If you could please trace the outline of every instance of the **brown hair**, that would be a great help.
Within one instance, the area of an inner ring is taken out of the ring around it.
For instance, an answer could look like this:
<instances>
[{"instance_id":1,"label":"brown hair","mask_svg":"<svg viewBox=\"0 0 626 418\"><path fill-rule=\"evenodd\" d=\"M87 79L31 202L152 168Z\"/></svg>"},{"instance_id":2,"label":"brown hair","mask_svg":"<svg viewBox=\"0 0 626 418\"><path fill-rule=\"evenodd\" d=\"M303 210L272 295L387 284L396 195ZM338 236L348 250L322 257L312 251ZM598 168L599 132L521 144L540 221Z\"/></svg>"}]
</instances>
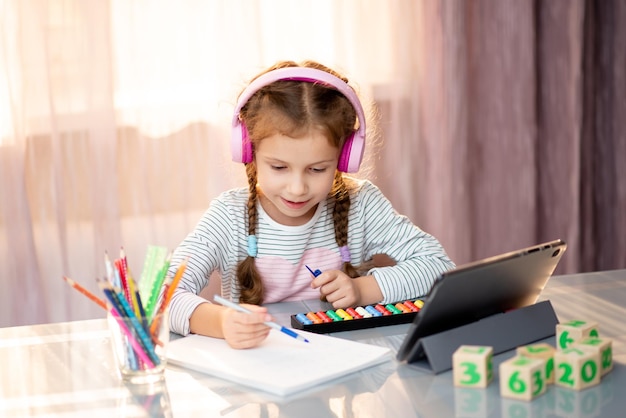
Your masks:
<instances>
[{"instance_id":1,"label":"brown hair","mask_svg":"<svg viewBox=\"0 0 626 418\"><path fill-rule=\"evenodd\" d=\"M357 129L357 118L355 110L349 100L338 91L323 84L289 80L280 80L263 87L253 95L241 109L240 116L242 122L246 127L253 149L262 139L277 133L294 138L302 137L312 128L319 129L328 139L331 145L341 149L347 137ZM350 207L349 186L350 178L344 178L343 173L337 170L329 196L334 202L333 216L336 243L340 248L348 244L348 214ZM259 273L255 265L253 256L248 256L236 267L240 290L240 303L262 304L264 300L264 287ZM255 162L246 164L249 192L249 197L247 205L248 217L248 235L256 235L257 219L257 176ZM313 68L325 71L348 83L347 79L336 72L316 62L306 60L300 64L290 61L284 61L276 64L259 75L281 68L290 67L302 67ZM358 277L357 269L349 262L344 262L342 270L351 277Z\"/></svg>"}]
</instances>

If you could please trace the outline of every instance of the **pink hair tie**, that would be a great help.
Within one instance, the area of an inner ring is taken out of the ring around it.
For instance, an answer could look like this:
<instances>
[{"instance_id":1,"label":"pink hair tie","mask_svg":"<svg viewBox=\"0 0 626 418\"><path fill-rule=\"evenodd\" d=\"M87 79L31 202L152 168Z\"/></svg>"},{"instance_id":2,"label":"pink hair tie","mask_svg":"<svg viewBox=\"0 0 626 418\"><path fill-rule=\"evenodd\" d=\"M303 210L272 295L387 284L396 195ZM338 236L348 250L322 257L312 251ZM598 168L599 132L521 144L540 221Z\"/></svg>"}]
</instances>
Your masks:
<instances>
[{"instance_id":1,"label":"pink hair tie","mask_svg":"<svg viewBox=\"0 0 626 418\"><path fill-rule=\"evenodd\" d=\"M348 246L343 246L339 248L339 249L341 256L342 262L346 262L347 263L351 262L351 255Z\"/></svg>"}]
</instances>

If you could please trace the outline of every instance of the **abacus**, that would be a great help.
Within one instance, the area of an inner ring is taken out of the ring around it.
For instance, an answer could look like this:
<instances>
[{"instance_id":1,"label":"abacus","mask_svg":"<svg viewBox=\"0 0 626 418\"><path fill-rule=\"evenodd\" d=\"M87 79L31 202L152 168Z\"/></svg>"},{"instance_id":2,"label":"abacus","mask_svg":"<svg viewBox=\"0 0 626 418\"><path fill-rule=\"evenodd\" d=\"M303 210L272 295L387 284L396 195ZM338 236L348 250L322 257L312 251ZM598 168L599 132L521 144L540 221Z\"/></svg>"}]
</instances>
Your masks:
<instances>
[{"instance_id":1,"label":"abacus","mask_svg":"<svg viewBox=\"0 0 626 418\"><path fill-rule=\"evenodd\" d=\"M414 318L424 305L423 300L419 299L385 304L376 304L352 308L323 310L315 312L299 313L291 316L291 324L293 328L318 333L326 333L355 330L383 326L394 325L413 322Z\"/></svg>"}]
</instances>

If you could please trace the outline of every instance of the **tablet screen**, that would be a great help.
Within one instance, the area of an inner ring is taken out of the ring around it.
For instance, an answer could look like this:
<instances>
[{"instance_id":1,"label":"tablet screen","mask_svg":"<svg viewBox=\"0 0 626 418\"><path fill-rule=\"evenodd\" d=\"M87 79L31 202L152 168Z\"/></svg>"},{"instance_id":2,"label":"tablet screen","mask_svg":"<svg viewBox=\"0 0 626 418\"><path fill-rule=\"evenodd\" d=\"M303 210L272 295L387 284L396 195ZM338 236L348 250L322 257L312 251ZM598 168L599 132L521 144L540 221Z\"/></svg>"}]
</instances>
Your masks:
<instances>
[{"instance_id":1,"label":"tablet screen","mask_svg":"<svg viewBox=\"0 0 626 418\"><path fill-rule=\"evenodd\" d=\"M561 239L488 258L460 266L441 275L424 299L424 306L412 323L399 349L396 357L400 361L412 362L421 359L424 353L420 350L419 339L434 334L474 322L495 314L534 304L551 276L566 248L566 244Z\"/></svg>"}]
</instances>

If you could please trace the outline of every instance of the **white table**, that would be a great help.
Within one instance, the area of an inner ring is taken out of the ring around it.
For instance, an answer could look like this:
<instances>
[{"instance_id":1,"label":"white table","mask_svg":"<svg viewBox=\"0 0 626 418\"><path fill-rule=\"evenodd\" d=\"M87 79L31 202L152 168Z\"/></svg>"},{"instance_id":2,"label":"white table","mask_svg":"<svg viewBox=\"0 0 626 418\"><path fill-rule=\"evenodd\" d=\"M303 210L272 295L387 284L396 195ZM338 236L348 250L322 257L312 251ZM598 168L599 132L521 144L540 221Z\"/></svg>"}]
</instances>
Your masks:
<instances>
[{"instance_id":1,"label":"white table","mask_svg":"<svg viewBox=\"0 0 626 418\"><path fill-rule=\"evenodd\" d=\"M599 322L601 334L613 339L615 369L595 387L579 392L551 386L546 394L529 403L500 398L497 380L486 389L461 389L452 387L452 372L432 375L394 360L360 372L306 394L288 399L279 399L235 385L213 377L169 366L164 384L147 392L140 387L126 387L117 377L105 319L0 329L0 417L141 417L145 416L206 417L377 417L494 417L503 416L526 417L579 416L626 417L626 288L626 270L553 276L539 299L550 299L560 320L585 319ZM406 324L333 334L337 336L398 349L408 326ZM270 305L270 310L278 322L289 325L290 315L316 308L320 301L306 301ZM494 371L500 362L512 356L513 351L496 356Z\"/></svg>"}]
</instances>

